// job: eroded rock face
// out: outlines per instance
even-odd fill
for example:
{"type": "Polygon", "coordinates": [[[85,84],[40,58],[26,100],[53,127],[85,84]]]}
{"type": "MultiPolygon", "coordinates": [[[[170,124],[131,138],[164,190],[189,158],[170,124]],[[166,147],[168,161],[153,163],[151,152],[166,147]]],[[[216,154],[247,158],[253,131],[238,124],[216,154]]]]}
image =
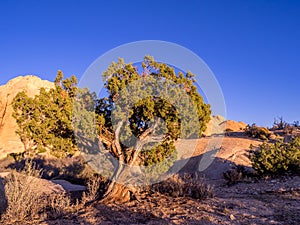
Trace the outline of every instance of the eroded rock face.
{"type": "Polygon", "coordinates": [[[215,116],[211,116],[211,119],[207,125],[207,128],[205,132],[204,133],[205,136],[210,136],[214,134],[219,134],[224,133],[224,129],[225,130],[221,125],[225,120],[225,118],[219,115],[213,115],[215,116]]]}
{"type": "Polygon", "coordinates": [[[239,121],[239,122],[232,120],[226,120],[228,121],[224,121],[221,125],[225,127],[226,130],[229,130],[235,132],[243,131],[246,128],[247,124],[243,122],[239,121]]]}
{"type": "Polygon", "coordinates": [[[29,75],[27,76],[20,76],[13,79],[9,81],[6,85],[0,86],[0,158],[3,158],[7,156],[7,154],[20,152],[24,151],[24,147],[18,136],[15,132],[18,127],[15,120],[12,116],[13,110],[11,104],[14,97],[21,91],[26,91],[28,95],[32,97],[39,93],[40,88],[45,87],[43,88],[49,89],[54,87],[54,83],[46,80],[43,80],[36,76],[29,75]]]}
{"type": "Polygon", "coordinates": [[[227,130],[234,132],[239,132],[244,130],[245,127],[246,129],[247,124],[243,122],[239,122],[232,120],[225,120],[225,118],[219,115],[213,115],[215,116],[211,116],[211,119],[207,125],[207,128],[205,132],[204,133],[205,136],[210,136],[216,134],[222,134],[227,130]]]}

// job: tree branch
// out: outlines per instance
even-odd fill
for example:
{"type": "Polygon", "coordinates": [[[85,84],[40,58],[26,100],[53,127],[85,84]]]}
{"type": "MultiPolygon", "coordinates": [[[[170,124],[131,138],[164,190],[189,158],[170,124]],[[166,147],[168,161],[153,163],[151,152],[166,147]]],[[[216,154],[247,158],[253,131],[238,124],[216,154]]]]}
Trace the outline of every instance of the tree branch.
{"type": "Polygon", "coordinates": [[[153,142],[160,142],[164,140],[165,135],[153,135],[154,132],[158,125],[159,121],[160,120],[155,120],[157,121],[153,125],[140,135],[134,147],[134,149],[132,159],[128,164],[130,166],[134,165],[134,164],[136,161],[139,153],[143,148],[146,144],[153,142]]]}
{"type": "Polygon", "coordinates": [[[123,125],[124,121],[120,121],[119,123],[118,121],[117,127],[115,133],[115,137],[113,143],[115,145],[117,152],[119,156],[119,160],[122,164],[124,161],[124,156],[122,152],[122,149],[119,138],[122,125],[123,125]]]}
{"type": "Polygon", "coordinates": [[[153,133],[158,125],[159,120],[156,120],[154,124],[155,125],[153,125],[147,129],[139,136],[139,140],[142,140],[146,138],[149,134],[153,133]]]}

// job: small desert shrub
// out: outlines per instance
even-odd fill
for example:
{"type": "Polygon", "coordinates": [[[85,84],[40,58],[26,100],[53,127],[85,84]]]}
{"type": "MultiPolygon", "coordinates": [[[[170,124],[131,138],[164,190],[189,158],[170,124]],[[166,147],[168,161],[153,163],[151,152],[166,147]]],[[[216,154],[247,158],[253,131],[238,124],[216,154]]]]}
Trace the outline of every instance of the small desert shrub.
{"type": "MultiPolygon", "coordinates": [[[[74,205],[72,205],[70,196],[65,193],[58,193],[48,196],[47,200],[46,209],[46,213],[48,216],[48,218],[55,219],[55,218],[59,218],[70,212],[74,211],[74,205]]],[[[79,203],[76,204],[79,205],[79,203]]]]}
{"type": "Polygon", "coordinates": [[[92,202],[100,198],[104,193],[105,188],[108,186],[108,180],[100,176],[92,176],[86,183],[87,187],[87,191],[83,193],[83,195],[81,201],[84,206],[87,203],[92,202]]]}
{"type": "Polygon", "coordinates": [[[270,138],[271,134],[269,130],[267,128],[263,127],[259,127],[254,124],[250,125],[246,125],[248,126],[245,128],[245,134],[249,136],[249,137],[258,138],[262,140],[268,140],[270,138]]]}
{"type": "Polygon", "coordinates": [[[272,129],[275,130],[283,130],[287,125],[288,127],[288,123],[282,118],[284,117],[278,117],[278,119],[275,118],[274,121],[272,129]]]}
{"type": "Polygon", "coordinates": [[[283,130],[284,134],[293,134],[297,129],[297,128],[291,125],[287,124],[284,128],[283,130]]]}
{"type": "MultiPolygon", "coordinates": [[[[74,205],[72,202],[70,196],[66,193],[53,193],[49,195],[46,194],[41,191],[43,189],[42,184],[39,180],[41,176],[41,170],[36,168],[36,164],[32,161],[26,159],[24,168],[20,171],[13,170],[4,180],[5,198],[7,202],[7,206],[0,220],[0,224],[13,224],[18,222],[21,223],[36,220],[44,219],[48,217],[53,219],[58,218],[69,213],[76,212],[80,208],[84,206],[77,201],[74,205]]],[[[0,202],[2,206],[3,199],[0,195],[0,202]]],[[[1,189],[0,194],[1,195],[1,189]]]]}
{"type": "Polygon", "coordinates": [[[246,180],[253,175],[248,171],[246,170],[245,166],[239,165],[223,173],[223,176],[225,180],[226,180],[228,185],[232,185],[241,181],[245,181],[246,180]]]}
{"type": "Polygon", "coordinates": [[[264,143],[260,145],[258,150],[254,151],[250,158],[251,158],[253,168],[260,174],[280,174],[288,171],[295,172],[299,172],[300,164],[300,138],[294,138],[289,143],[285,143],[281,140],[279,140],[274,143],[264,143]]]}
{"type": "Polygon", "coordinates": [[[7,200],[7,208],[5,213],[2,218],[6,221],[23,221],[28,218],[29,219],[34,219],[42,209],[43,206],[41,193],[35,191],[39,189],[37,181],[35,183],[36,177],[40,176],[41,171],[36,169],[34,165],[28,161],[24,170],[21,174],[15,171],[11,172],[5,179],[4,182],[5,193],[7,200]]]}
{"type": "Polygon", "coordinates": [[[152,185],[152,190],[174,197],[189,197],[197,199],[205,199],[211,197],[213,197],[213,187],[205,183],[203,179],[196,173],[194,175],[184,174],[185,175],[181,176],[178,174],[172,176],[166,180],[161,182],[157,184],[152,185]]]}
{"type": "Polygon", "coordinates": [[[298,121],[294,121],[293,124],[294,127],[296,128],[300,127],[300,122],[298,121]]]}

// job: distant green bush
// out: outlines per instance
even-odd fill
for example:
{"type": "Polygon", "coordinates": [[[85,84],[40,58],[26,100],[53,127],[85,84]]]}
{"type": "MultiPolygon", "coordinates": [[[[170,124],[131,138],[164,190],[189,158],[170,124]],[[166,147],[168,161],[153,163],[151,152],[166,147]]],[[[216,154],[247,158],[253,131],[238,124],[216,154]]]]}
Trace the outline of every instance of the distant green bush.
{"type": "Polygon", "coordinates": [[[267,128],[263,127],[256,126],[256,124],[251,124],[253,125],[247,125],[246,129],[245,127],[245,132],[249,137],[258,138],[262,140],[268,140],[270,138],[271,134],[269,130],[267,128]]]}
{"type": "Polygon", "coordinates": [[[258,150],[254,151],[251,157],[252,165],[255,170],[261,175],[268,174],[281,174],[288,171],[293,172],[299,173],[300,165],[300,138],[295,138],[290,141],[291,142],[285,143],[281,140],[274,143],[264,143],[260,145],[258,150]]]}

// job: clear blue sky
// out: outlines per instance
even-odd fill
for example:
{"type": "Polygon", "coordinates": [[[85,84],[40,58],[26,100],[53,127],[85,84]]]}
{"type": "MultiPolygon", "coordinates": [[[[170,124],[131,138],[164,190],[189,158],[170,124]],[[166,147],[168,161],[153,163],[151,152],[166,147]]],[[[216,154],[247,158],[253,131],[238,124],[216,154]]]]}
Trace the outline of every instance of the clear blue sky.
{"type": "Polygon", "coordinates": [[[4,84],[10,79],[19,75],[35,74],[42,78],[53,81],[58,69],[63,70],[66,76],[74,74],[80,77],[91,63],[98,57],[113,48],[125,43],[141,40],[161,40],[173,42],[186,47],[198,54],[210,67],[221,85],[226,101],[228,119],[241,120],[247,123],[255,122],[260,125],[272,125],[274,117],[281,116],[289,122],[300,119],[300,91],[299,87],[300,77],[300,1],[276,0],[264,0],[190,1],[186,0],[166,1],[161,0],[141,1],[111,1],[29,0],[18,1],[12,0],[0,0],[0,84],[4,84]]]}

